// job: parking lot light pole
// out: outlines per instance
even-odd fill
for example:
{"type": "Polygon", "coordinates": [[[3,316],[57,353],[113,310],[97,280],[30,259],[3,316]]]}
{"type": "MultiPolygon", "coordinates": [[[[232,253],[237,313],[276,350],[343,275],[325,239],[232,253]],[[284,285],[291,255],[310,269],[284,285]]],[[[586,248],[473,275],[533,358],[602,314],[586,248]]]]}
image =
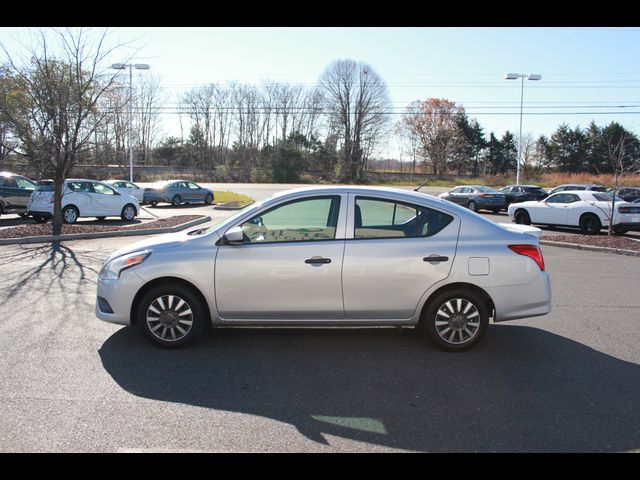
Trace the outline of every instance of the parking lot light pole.
{"type": "Polygon", "coordinates": [[[147,64],[132,64],[116,63],[112,64],[111,68],[119,70],[123,70],[129,67],[129,87],[128,110],[128,129],[127,134],[128,140],[128,152],[130,175],[130,182],[133,182],[133,160],[131,136],[132,130],[132,69],[147,70],[151,67],[147,64]]]}
{"type": "Polygon", "coordinates": [[[520,114],[519,135],[518,146],[518,150],[516,166],[516,185],[520,185],[520,167],[522,152],[522,131],[523,109],[523,103],[524,81],[525,78],[529,80],[536,81],[541,80],[542,76],[538,74],[527,74],[507,73],[504,77],[505,80],[512,80],[521,79],[521,91],[520,114]]]}

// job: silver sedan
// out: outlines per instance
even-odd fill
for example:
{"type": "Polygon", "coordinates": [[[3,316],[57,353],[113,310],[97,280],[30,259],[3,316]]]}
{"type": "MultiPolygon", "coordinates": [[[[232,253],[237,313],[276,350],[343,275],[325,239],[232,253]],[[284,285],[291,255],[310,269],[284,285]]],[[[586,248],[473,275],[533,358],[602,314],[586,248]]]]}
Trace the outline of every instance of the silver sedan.
{"type": "Polygon", "coordinates": [[[534,227],[515,225],[503,227],[457,205],[426,194],[390,188],[347,187],[313,187],[287,191],[250,206],[213,227],[165,235],[135,243],[112,254],[103,265],[98,279],[96,313],[101,320],[127,325],[138,325],[150,341],[164,347],[180,347],[195,341],[207,324],[231,326],[414,326],[444,350],[464,350],[478,343],[491,323],[547,314],[551,308],[551,288],[534,227]]]}

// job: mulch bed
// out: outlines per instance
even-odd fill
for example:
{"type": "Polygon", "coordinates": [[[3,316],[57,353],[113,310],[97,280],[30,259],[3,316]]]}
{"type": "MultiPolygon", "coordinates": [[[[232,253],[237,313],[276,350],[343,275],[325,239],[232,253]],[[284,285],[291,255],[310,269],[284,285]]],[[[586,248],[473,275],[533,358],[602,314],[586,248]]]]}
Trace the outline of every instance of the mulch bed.
{"type": "Polygon", "coordinates": [[[540,240],[546,240],[590,246],[604,247],[617,249],[621,249],[635,251],[640,251],[640,242],[632,239],[621,236],[595,235],[579,235],[558,235],[550,236],[544,235],[540,240]]]}
{"type": "MultiPolygon", "coordinates": [[[[156,220],[149,222],[138,223],[131,225],[122,224],[116,225],[95,225],[79,223],[71,225],[63,224],[61,234],[72,234],[96,232],[109,232],[127,230],[139,230],[171,227],[204,217],[201,215],[180,215],[156,220]]],[[[45,224],[38,224],[34,223],[5,228],[0,229],[0,238],[20,238],[38,236],[47,236],[52,235],[52,224],[49,222],[45,224]]]]}

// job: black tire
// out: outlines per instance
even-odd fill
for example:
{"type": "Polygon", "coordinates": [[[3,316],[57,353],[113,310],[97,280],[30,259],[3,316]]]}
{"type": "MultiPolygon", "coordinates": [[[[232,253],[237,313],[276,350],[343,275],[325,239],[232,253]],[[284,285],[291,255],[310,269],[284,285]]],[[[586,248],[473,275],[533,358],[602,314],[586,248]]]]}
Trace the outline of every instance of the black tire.
{"type": "Polygon", "coordinates": [[[213,203],[213,195],[210,193],[208,193],[205,197],[205,201],[204,199],[205,204],[210,205],[213,203]]]}
{"type": "Polygon", "coordinates": [[[135,206],[131,204],[126,204],[123,208],[121,212],[121,218],[123,221],[127,221],[129,222],[134,220],[137,213],[136,210],[135,206]]]}
{"type": "Polygon", "coordinates": [[[494,214],[499,214],[499,212],[503,209],[491,209],[491,212],[494,214]]]}
{"type": "Polygon", "coordinates": [[[158,203],[157,201],[153,201],[149,203],[152,204],[150,205],[155,207],[158,203]]]}
{"type": "Polygon", "coordinates": [[[79,212],[77,208],[73,205],[65,206],[62,212],[63,222],[69,224],[75,224],[79,216],[79,212]]]}
{"type": "Polygon", "coordinates": [[[181,348],[193,343],[201,334],[207,322],[207,317],[204,306],[198,295],[194,293],[192,289],[176,282],[157,285],[151,289],[141,298],[136,310],[136,323],[142,327],[145,337],[155,345],[166,348],[181,348]],[[172,305],[168,304],[172,296],[172,305]],[[154,311],[162,312],[158,316],[154,311]]]}
{"type": "Polygon", "coordinates": [[[180,196],[181,195],[176,195],[172,198],[171,205],[175,207],[179,206],[181,204],[182,200],[180,196]]]}
{"type": "Polygon", "coordinates": [[[590,214],[586,214],[581,217],[580,222],[580,229],[582,234],[589,235],[594,235],[599,233],[602,227],[601,223],[599,219],[596,215],[590,214]]]}
{"type": "Polygon", "coordinates": [[[48,218],[44,216],[38,215],[37,215],[33,217],[37,224],[38,223],[43,224],[47,222],[48,218]]]}
{"type": "Polygon", "coordinates": [[[531,220],[529,215],[527,211],[522,209],[515,212],[514,219],[515,223],[525,225],[531,225],[531,220]]]}
{"type": "Polygon", "coordinates": [[[472,212],[477,212],[478,210],[477,205],[474,201],[470,201],[467,206],[469,210],[474,211],[472,212]]]}
{"type": "Polygon", "coordinates": [[[429,301],[429,305],[423,311],[419,325],[420,331],[435,345],[442,350],[454,352],[467,350],[478,343],[485,335],[489,325],[489,309],[484,300],[476,293],[468,289],[461,288],[442,292],[429,301]]]}
{"type": "Polygon", "coordinates": [[[30,215],[29,214],[25,212],[22,212],[17,214],[22,218],[28,218],[30,215]]]}
{"type": "Polygon", "coordinates": [[[100,221],[105,221],[106,217],[104,216],[99,216],[95,218],[100,221]]]}
{"type": "Polygon", "coordinates": [[[629,228],[627,227],[618,226],[614,226],[613,229],[614,234],[618,235],[622,235],[626,234],[629,230],[629,228]]]}

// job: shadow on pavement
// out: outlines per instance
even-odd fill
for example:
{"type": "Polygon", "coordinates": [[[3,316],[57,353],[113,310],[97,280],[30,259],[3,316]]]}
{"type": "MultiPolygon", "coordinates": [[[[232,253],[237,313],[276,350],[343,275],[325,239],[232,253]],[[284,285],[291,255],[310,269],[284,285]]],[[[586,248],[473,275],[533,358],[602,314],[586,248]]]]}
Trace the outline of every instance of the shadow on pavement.
{"type": "Polygon", "coordinates": [[[563,452],[622,451],[640,448],[640,366],[611,357],[561,336],[531,327],[494,325],[481,345],[462,354],[448,354],[431,347],[414,331],[397,332],[387,329],[332,330],[274,329],[215,329],[192,348],[175,351],[158,349],[148,344],[134,328],[123,328],[110,337],[98,351],[105,369],[124,390],[143,398],[256,415],[292,424],[305,436],[317,442],[327,443],[323,433],[394,448],[434,452],[487,451],[563,452]]]}

